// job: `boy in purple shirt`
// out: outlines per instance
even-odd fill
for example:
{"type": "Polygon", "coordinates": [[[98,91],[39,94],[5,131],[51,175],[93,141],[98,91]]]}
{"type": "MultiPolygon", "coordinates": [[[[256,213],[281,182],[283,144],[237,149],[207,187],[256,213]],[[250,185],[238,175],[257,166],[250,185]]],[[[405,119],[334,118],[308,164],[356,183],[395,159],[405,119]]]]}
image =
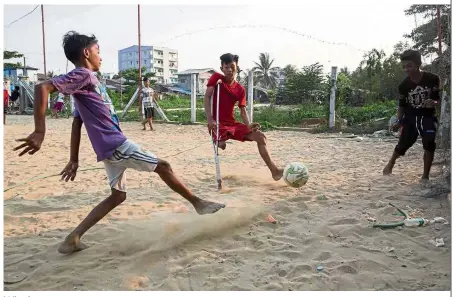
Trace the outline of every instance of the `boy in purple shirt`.
{"type": "Polygon", "coordinates": [[[65,239],[58,248],[58,252],[67,254],[79,251],[88,247],[80,241],[81,236],[112,210],[123,202],[126,198],[125,169],[132,168],[139,171],[156,172],[169,187],[190,202],[199,214],[206,214],[215,213],[226,205],[201,199],[194,195],[174,174],[169,163],[156,157],[153,153],[143,151],[139,146],[126,138],[120,129],[119,122],[112,103],[99,82],[94,73],[100,69],[102,59],[99,54],[99,45],[94,35],[90,36],[82,35],[70,30],[63,38],[63,44],[65,55],[76,67],[73,71],[35,86],[34,116],[35,126],[35,131],[26,138],[17,140],[25,143],[18,146],[13,150],[23,149],[19,155],[23,155],[28,152],[31,156],[40,149],[45,135],[45,116],[48,94],[55,91],[74,96],[76,110],[72,126],[70,160],[61,173],[63,180],[74,180],[78,167],[78,157],[81,134],[81,127],[84,122],[90,140],[98,160],[104,163],[112,192],[110,196],[95,207],[89,214],[65,239]]]}

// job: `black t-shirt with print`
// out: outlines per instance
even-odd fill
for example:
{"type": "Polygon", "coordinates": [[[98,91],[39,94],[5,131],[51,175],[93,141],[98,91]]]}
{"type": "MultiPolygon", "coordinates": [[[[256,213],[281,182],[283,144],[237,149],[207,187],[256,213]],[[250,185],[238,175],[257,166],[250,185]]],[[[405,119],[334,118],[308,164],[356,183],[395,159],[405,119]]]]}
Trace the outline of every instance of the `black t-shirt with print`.
{"type": "Polygon", "coordinates": [[[413,81],[408,77],[403,80],[399,86],[399,92],[401,96],[399,102],[399,106],[404,107],[405,111],[404,113],[406,117],[417,116],[435,116],[435,108],[428,108],[424,107],[424,101],[428,99],[439,101],[440,99],[440,80],[438,75],[428,72],[422,72],[422,76],[419,82],[417,83],[413,81]]]}

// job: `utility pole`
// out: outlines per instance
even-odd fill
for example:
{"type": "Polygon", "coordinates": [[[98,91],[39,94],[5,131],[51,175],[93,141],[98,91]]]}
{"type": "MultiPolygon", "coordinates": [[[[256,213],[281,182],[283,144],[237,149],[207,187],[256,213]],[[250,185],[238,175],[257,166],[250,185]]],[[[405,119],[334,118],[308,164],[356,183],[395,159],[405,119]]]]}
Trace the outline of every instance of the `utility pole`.
{"type": "MultiPolygon", "coordinates": [[[[23,60],[24,60],[23,67],[23,75],[25,78],[26,74],[26,71],[27,73],[26,68],[26,58],[24,55],[23,60]]],[[[28,77],[28,74],[27,75],[28,77]]]]}
{"type": "Polygon", "coordinates": [[[140,4],[138,4],[138,76],[139,104],[139,112],[140,118],[142,115],[142,100],[140,95],[141,93],[141,89],[142,85],[141,80],[141,36],[140,17],[140,4]]]}
{"type": "Polygon", "coordinates": [[[46,59],[46,55],[45,42],[45,35],[44,18],[44,10],[43,5],[41,5],[42,23],[42,32],[43,48],[43,52],[44,70],[44,74],[47,79],[46,59]]]}

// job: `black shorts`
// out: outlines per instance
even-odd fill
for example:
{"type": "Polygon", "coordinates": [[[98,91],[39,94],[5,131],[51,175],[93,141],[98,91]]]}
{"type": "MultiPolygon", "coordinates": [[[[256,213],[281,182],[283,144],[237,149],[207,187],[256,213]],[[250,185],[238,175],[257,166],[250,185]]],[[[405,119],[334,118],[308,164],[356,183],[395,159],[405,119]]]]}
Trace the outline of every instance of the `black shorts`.
{"type": "Polygon", "coordinates": [[[144,110],[145,114],[145,118],[149,119],[150,118],[154,117],[154,107],[145,107],[144,110]]]}
{"type": "Polygon", "coordinates": [[[395,150],[399,155],[403,156],[409,148],[413,146],[419,135],[422,139],[423,149],[430,152],[434,152],[436,148],[435,138],[436,138],[437,127],[438,121],[436,117],[432,116],[418,116],[416,117],[411,117],[403,120],[402,125],[402,129],[400,137],[398,143],[395,148],[395,150]]]}

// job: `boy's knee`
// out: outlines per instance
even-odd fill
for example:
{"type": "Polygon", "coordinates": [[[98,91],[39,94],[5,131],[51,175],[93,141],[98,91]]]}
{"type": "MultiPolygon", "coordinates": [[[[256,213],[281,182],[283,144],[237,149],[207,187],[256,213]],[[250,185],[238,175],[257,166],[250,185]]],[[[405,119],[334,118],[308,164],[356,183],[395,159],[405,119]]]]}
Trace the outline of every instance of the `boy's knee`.
{"type": "Polygon", "coordinates": [[[161,173],[170,172],[172,171],[171,166],[167,161],[161,159],[160,158],[156,167],[155,172],[159,174],[161,173]]]}
{"type": "Polygon", "coordinates": [[[257,132],[253,132],[255,133],[255,137],[254,137],[256,142],[257,142],[258,145],[266,145],[267,141],[266,136],[260,131],[255,131],[257,132]]]}
{"type": "Polygon", "coordinates": [[[112,191],[111,200],[115,203],[113,204],[118,205],[122,203],[126,200],[126,192],[119,191],[115,189],[112,189],[112,191]]]}
{"type": "Polygon", "coordinates": [[[409,147],[399,144],[397,144],[394,150],[397,153],[401,156],[404,156],[406,152],[409,148],[409,147]]]}
{"type": "Polygon", "coordinates": [[[435,141],[428,141],[423,143],[423,147],[425,151],[433,153],[436,149],[436,145],[435,141]]]}

